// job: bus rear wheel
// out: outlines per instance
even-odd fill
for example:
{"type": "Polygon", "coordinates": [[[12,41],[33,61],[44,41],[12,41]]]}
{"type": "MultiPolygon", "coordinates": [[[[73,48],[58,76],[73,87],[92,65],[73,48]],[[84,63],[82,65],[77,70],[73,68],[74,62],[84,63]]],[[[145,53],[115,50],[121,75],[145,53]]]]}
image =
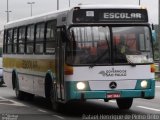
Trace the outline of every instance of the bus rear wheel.
{"type": "Polygon", "coordinates": [[[117,99],[116,102],[117,100],[117,104],[119,108],[120,109],[130,109],[130,107],[131,107],[133,102],[133,98],[127,98],[123,99],[117,99]]]}

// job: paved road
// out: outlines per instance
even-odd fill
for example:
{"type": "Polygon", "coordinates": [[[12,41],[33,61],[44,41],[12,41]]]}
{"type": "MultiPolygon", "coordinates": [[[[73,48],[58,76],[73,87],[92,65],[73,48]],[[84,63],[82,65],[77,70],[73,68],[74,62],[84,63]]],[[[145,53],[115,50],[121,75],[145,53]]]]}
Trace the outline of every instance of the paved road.
{"type": "Polygon", "coordinates": [[[102,120],[108,119],[113,120],[117,119],[118,120],[122,120],[127,119],[125,120],[138,119],[145,120],[150,119],[159,120],[160,118],[160,82],[156,82],[156,95],[155,99],[150,100],[140,99],[135,99],[132,108],[129,110],[119,110],[114,100],[112,100],[107,103],[103,102],[103,100],[89,100],[84,103],[78,102],[74,102],[76,103],[69,104],[64,108],[64,112],[61,113],[53,112],[50,107],[46,100],[40,97],[35,97],[34,101],[30,101],[26,100],[22,101],[16,99],[14,91],[4,86],[0,88],[0,120],[29,120],[36,120],[34,119],[43,120],[75,120],[88,119],[93,120],[97,119],[102,120]]]}

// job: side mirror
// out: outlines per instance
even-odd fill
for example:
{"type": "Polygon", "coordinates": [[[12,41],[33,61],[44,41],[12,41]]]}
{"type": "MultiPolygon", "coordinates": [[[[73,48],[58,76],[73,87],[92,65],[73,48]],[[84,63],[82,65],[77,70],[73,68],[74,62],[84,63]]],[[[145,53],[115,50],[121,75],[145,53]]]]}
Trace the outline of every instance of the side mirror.
{"type": "Polygon", "coordinates": [[[154,25],[152,23],[151,27],[152,31],[152,38],[153,42],[156,42],[156,35],[157,37],[154,25]]]}
{"type": "Polygon", "coordinates": [[[156,31],[154,30],[152,30],[152,39],[155,43],[156,41],[156,31]]]}

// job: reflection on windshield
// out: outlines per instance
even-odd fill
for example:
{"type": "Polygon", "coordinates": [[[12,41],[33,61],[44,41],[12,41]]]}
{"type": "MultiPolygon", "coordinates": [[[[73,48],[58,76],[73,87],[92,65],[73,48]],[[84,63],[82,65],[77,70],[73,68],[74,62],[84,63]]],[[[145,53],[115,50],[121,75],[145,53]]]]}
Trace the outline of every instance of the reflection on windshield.
{"type": "Polygon", "coordinates": [[[130,63],[144,63],[153,62],[153,59],[151,58],[147,58],[147,56],[143,55],[126,55],[127,61],[130,63]]]}
{"type": "Polygon", "coordinates": [[[136,63],[144,63],[153,62],[152,55],[151,43],[150,36],[149,28],[147,27],[113,27],[112,30],[113,34],[113,38],[114,56],[114,62],[117,63],[131,63],[129,62],[136,63]],[[137,60],[134,59],[137,58],[137,60]]]}
{"type": "Polygon", "coordinates": [[[67,42],[66,53],[66,60],[67,64],[82,65],[104,65],[113,64],[111,63],[117,64],[140,63],[144,63],[153,62],[152,50],[151,45],[151,40],[149,28],[145,26],[123,27],[113,27],[110,29],[106,26],[107,27],[98,26],[95,26],[91,27],[73,27],[69,29],[68,35],[69,41],[67,42]],[[113,37],[110,37],[110,33],[112,33],[113,37]],[[137,60],[135,59],[133,58],[137,58],[137,60]],[[111,32],[109,31],[112,30],[111,32]]]}
{"type": "Polygon", "coordinates": [[[108,64],[110,61],[110,43],[109,28],[107,27],[74,27],[70,29],[69,36],[69,42],[67,46],[67,63],[74,64],[90,64],[94,63],[95,60],[96,62],[96,64],[108,64]],[[100,56],[104,53],[106,53],[102,56],[100,56]],[[98,60],[99,57],[101,57],[102,58],[98,60]]]}

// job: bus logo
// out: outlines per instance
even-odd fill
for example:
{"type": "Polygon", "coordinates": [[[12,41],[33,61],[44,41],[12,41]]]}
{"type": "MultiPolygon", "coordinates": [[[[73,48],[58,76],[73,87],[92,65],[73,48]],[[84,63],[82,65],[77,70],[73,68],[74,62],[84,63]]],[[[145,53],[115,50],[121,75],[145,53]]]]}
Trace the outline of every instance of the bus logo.
{"type": "Polygon", "coordinates": [[[106,76],[106,72],[105,71],[101,71],[98,73],[105,77],[106,76]]]}
{"type": "Polygon", "coordinates": [[[99,75],[100,73],[103,77],[107,76],[105,77],[114,77],[127,76],[127,70],[123,69],[116,69],[112,68],[110,69],[109,69],[105,71],[103,70],[98,73],[99,75]]]}
{"type": "Polygon", "coordinates": [[[109,86],[111,89],[115,89],[117,87],[117,83],[115,82],[111,82],[109,85],[109,86]]]}

